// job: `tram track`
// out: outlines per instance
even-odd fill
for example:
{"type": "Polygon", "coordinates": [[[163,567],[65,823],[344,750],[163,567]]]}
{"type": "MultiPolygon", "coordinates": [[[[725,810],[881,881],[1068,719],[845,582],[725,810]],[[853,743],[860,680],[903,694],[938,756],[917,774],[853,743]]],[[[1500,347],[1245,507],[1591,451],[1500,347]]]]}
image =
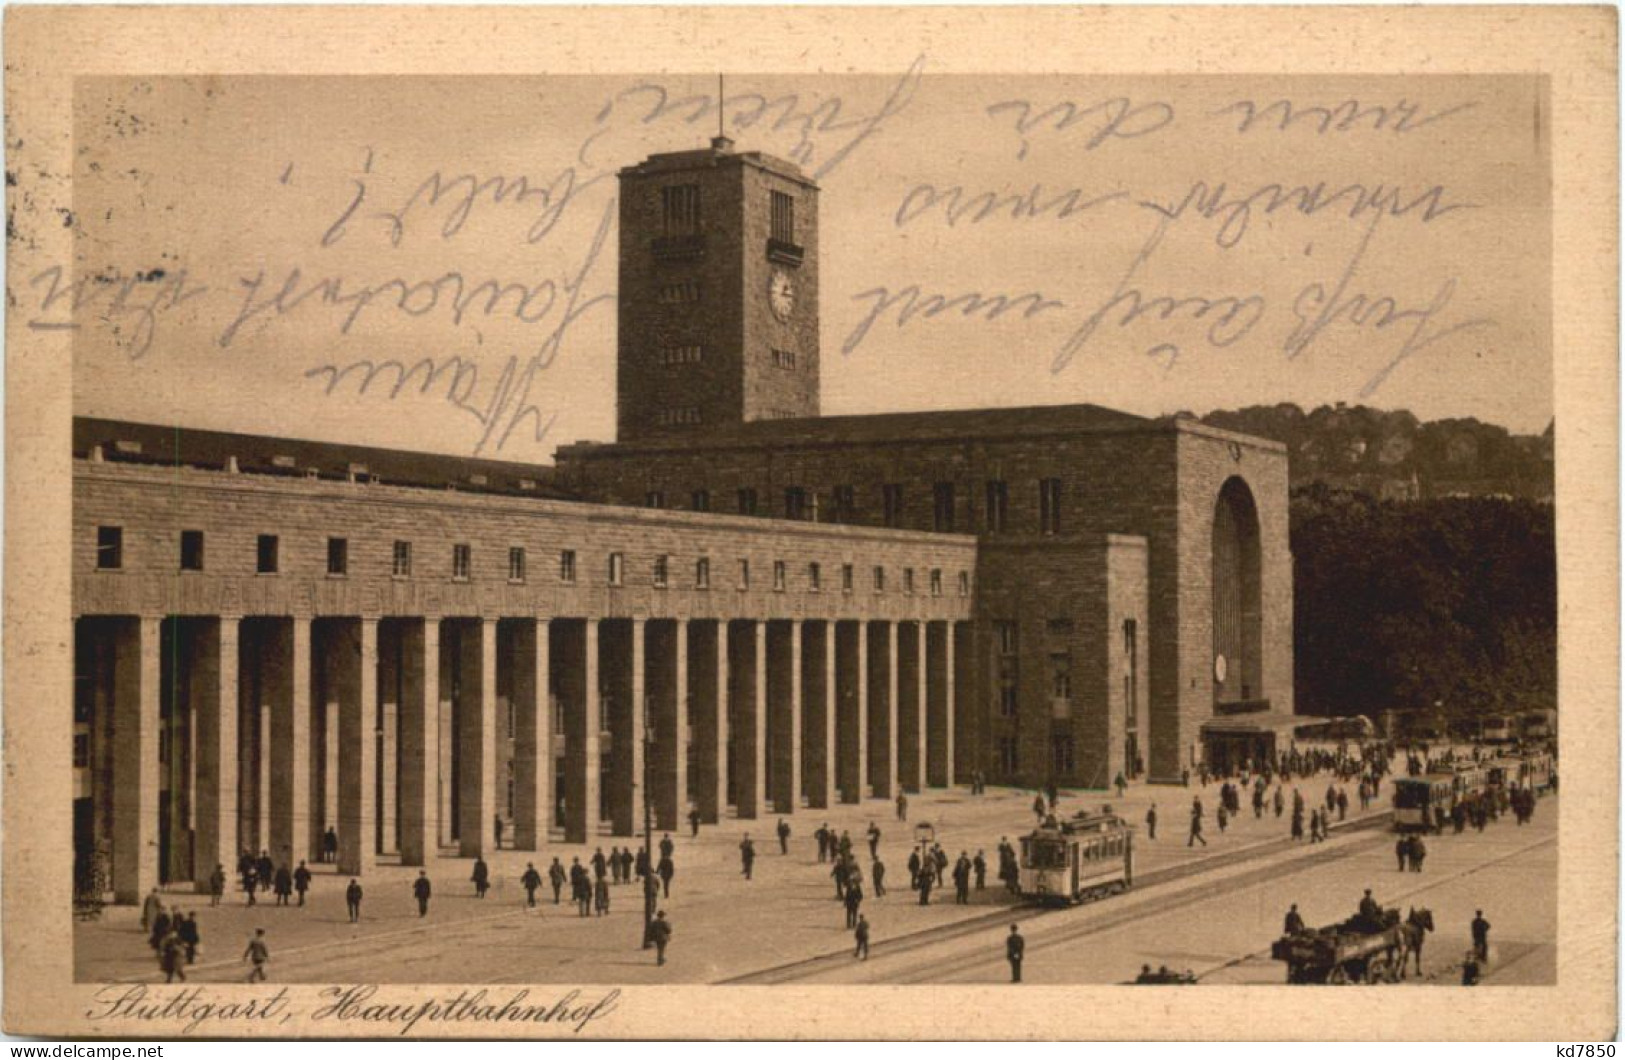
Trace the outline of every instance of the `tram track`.
{"type": "MultiPolygon", "coordinates": [[[[1011,905],[956,922],[871,943],[871,959],[894,958],[951,942],[1001,925],[1026,922],[1111,901],[1110,897],[1080,906],[1011,905]]],[[[1134,892],[1163,886],[1303,845],[1289,838],[1281,838],[1161,869],[1136,877],[1134,892]]],[[[771,985],[808,979],[828,970],[851,966],[850,948],[838,950],[717,981],[721,985],[771,985]]],[[[1168,905],[1154,907],[1136,906],[1080,923],[1061,938],[1028,948],[1037,951],[1167,911],[1168,905]]],[[[1349,855],[1353,851],[1341,846],[1335,849],[1314,852],[1283,865],[1273,863],[1233,879],[1239,886],[1270,875],[1299,872],[1349,855]]],[[[1386,842],[1386,828],[1392,821],[1391,810],[1331,827],[1331,834],[1343,836],[1384,828],[1380,842],[1386,842]]],[[[1199,891],[1181,904],[1192,904],[1209,896],[1199,891]]],[[[907,983],[932,981],[932,976],[894,980],[907,983]]]]}

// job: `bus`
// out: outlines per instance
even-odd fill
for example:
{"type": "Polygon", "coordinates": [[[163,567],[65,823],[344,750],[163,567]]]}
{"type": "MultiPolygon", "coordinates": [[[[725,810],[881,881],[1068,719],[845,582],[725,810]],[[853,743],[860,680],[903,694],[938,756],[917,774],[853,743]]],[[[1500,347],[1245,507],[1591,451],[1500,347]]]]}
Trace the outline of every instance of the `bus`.
{"type": "Polygon", "coordinates": [[[1513,742],[1517,735],[1514,730],[1513,718],[1505,715],[1490,715],[1482,718],[1479,724],[1479,737],[1482,742],[1489,743],[1508,743],[1513,742]]]}

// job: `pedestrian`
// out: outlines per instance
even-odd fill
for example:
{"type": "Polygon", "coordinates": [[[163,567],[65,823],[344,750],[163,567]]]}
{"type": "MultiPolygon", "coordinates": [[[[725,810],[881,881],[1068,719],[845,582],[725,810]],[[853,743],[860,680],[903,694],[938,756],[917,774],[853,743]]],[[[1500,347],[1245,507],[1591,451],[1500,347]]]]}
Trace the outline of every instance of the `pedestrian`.
{"type": "Polygon", "coordinates": [[[1288,937],[1306,932],[1306,926],[1295,902],[1290,908],[1285,918],[1284,932],[1288,937]]]}
{"type": "Polygon", "coordinates": [[[781,848],[781,855],[787,855],[789,839],[791,834],[791,827],[782,816],[778,822],[777,829],[776,829],[781,848]]]}
{"type": "Polygon", "coordinates": [[[323,861],[331,863],[336,861],[339,843],[335,829],[330,825],[324,833],[322,843],[322,855],[323,861]]]}
{"type": "Polygon", "coordinates": [[[885,867],[884,863],[877,858],[871,864],[871,877],[875,898],[884,897],[886,892],[884,887],[885,867]]]}
{"type": "Polygon", "coordinates": [[[1338,819],[1340,823],[1345,820],[1348,808],[1348,801],[1346,790],[1339,788],[1337,795],[1337,805],[1338,819]]]}
{"type": "Polygon", "coordinates": [[[165,983],[173,982],[177,976],[183,983],[186,979],[184,968],[184,955],[185,947],[177,932],[172,930],[166,934],[159,944],[158,950],[161,970],[166,974],[165,983]]]}
{"type": "Polygon", "coordinates": [[[148,945],[156,952],[161,953],[162,943],[174,926],[174,917],[160,906],[158,914],[154,917],[148,945]]]}
{"type": "Polygon", "coordinates": [[[1320,835],[1320,813],[1319,809],[1311,810],[1310,821],[1309,841],[1311,844],[1319,841],[1320,835]]]}
{"type": "Polygon", "coordinates": [[[956,904],[969,904],[970,877],[972,873],[971,862],[966,852],[962,851],[955,865],[953,874],[956,890],[956,904]]]}
{"type": "Polygon", "coordinates": [[[209,878],[209,885],[211,898],[210,903],[211,907],[218,907],[222,899],[226,882],[226,878],[222,863],[217,863],[209,878]]]}
{"type": "Polygon", "coordinates": [[[358,924],[363,896],[363,890],[357,879],[352,878],[349,882],[345,893],[349,922],[358,924]]]}
{"type": "Polygon", "coordinates": [[[700,814],[696,807],[691,809],[688,815],[688,819],[691,829],[691,839],[698,836],[700,821],[700,814]]]}
{"type": "Polygon", "coordinates": [[[1114,781],[1114,787],[1117,789],[1120,800],[1126,796],[1127,781],[1121,770],[1117,775],[1114,781]]]}
{"type": "Polygon", "coordinates": [[[312,879],[312,875],[304,860],[301,860],[293,876],[293,883],[298,896],[298,906],[303,907],[306,903],[306,898],[312,879]]]}
{"type": "Polygon", "coordinates": [[[570,871],[573,901],[577,904],[579,917],[587,917],[591,915],[591,910],[593,887],[588,871],[581,866],[578,858],[573,860],[573,864],[570,871]]]}
{"type": "Polygon", "coordinates": [[[1290,833],[1292,840],[1299,840],[1304,837],[1303,820],[1303,815],[1300,808],[1295,808],[1291,820],[1290,833]]]}
{"type": "Polygon", "coordinates": [[[1022,965],[1024,957],[1025,941],[1016,924],[1012,924],[1006,942],[1006,956],[1011,968],[1011,983],[1018,983],[1022,982],[1022,965]]]}
{"type": "Polygon", "coordinates": [[[930,893],[932,888],[935,872],[929,869],[924,869],[919,873],[918,882],[919,904],[927,907],[930,903],[930,893]]]}
{"type": "Polygon", "coordinates": [[[1157,812],[1155,803],[1153,803],[1148,810],[1145,819],[1148,832],[1148,838],[1152,840],[1156,839],[1157,812]]]}
{"type": "Polygon", "coordinates": [[[161,898],[157,887],[153,887],[143,902],[141,918],[141,928],[144,933],[151,933],[154,929],[154,925],[163,908],[161,898]]]}
{"type": "Polygon", "coordinates": [[[554,896],[554,903],[557,907],[560,903],[562,888],[567,876],[558,858],[554,857],[548,871],[548,875],[554,896]]]}
{"type": "Polygon", "coordinates": [[[605,876],[598,876],[593,885],[593,905],[597,916],[606,916],[610,910],[610,882],[605,876]]]}
{"type": "Polygon", "coordinates": [[[838,901],[844,901],[850,876],[850,863],[843,858],[834,862],[831,869],[830,876],[834,882],[835,896],[838,901]]]}
{"type": "Polygon", "coordinates": [[[1277,819],[1282,816],[1284,808],[1284,797],[1281,787],[1277,786],[1274,792],[1273,801],[1273,807],[1274,815],[1277,819]]]}
{"type": "Polygon", "coordinates": [[[1033,811],[1038,822],[1042,823],[1046,810],[1045,801],[1042,794],[1036,794],[1032,806],[1033,811]]]}
{"type": "Polygon", "coordinates": [[[535,908],[536,904],[536,892],[542,884],[542,878],[533,863],[527,863],[527,869],[520,880],[526,892],[527,898],[527,907],[535,908]]]}
{"type": "Polygon", "coordinates": [[[848,884],[843,904],[846,912],[846,927],[853,930],[856,926],[860,907],[863,900],[863,893],[860,885],[853,881],[848,884]]]}
{"type": "Polygon", "coordinates": [[[196,920],[195,913],[188,913],[184,919],[180,919],[176,925],[176,933],[184,947],[186,964],[195,963],[196,954],[201,942],[199,925],[196,920]]]}
{"type": "Polygon", "coordinates": [[[651,924],[650,935],[657,951],[657,965],[664,965],[666,961],[666,950],[672,934],[672,928],[665,911],[661,910],[657,912],[655,921],[651,924]]]}
{"type": "Polygon", "coordinates": [[[747,833],[740,844],[740,850],[742,869],[742,873],[747,881],[752,879],[753,866],[755,854],[753,843],[747,833]]]}
{"type": "Polygon", "coordinates": [[[1427,853],[1424,842],[1421,835],[1413,837],[1410,855],[1411,870],[1420,873],[1427,853]]]}
{"type": "Polygon", "coordinates": [[[987,864],[983,851],[979,849],[973,861],[973,869],[975,876],[975,890],[982,891],[985,887],[985,876],[987,864]]]}
{"type": "Polygon", "coordinates": [[[866,834],[872,860],[878,856],[878,844],[881,838],[882,834],[876,823],[870,822],[866,834]]]}
{"type": "Polygon", "coordinates": [[[662,856],[657,869],[657,873],[662,891],[662,897],[669,899],[670,895],[670,884],[675,872],[673,859],[669,856],[662,856]]]}
{"type": "Polygon", "coordinates": [[[242,872],[242,885],[246,898],[246,906],[251,907],[256,905],[256,893],[258,881],[257,871],[252,865],[242,872]]]}
{"type": "Polygon", "coordinates": [[[1480,962],[1488,962],[1488,938],[1491,924],[1484,918],[1482,910],[1476,910],[1474,919],[1471,923],[1471,935],[1473,943],[1474,951],[1480,962]]]}
{"type": "Polygon", "coordinates": [[[259,889],[265,891],[271,890],[273,885],[274,869],[274,864],[267,851],[263,850],[255,864],[259,889]]]}
{"type": "Polygon", "coordinates": [[[424,870],[421,870],[413,885],[413,893],[418,905],[420,918],[426,917],[432,890],[430,882],[424,870]]]}
{"type": "Polygon", "coordinates": [[[829,832],[826,822],[815,831],[814,836],[817,847],[817,859],[819,863],[824,863],[827,859],[829,832]]]}
{"type": "Polygon", "coordinates": [[[291,897],[293,889],[292,875],[285,864],[276,869],[274,880],[274,886],[277,906],[287,906],[291,897]]]}
{"type": "Polygon", "coordinates": [[[252,961],[252,969],[247,978],[247,982],[266,981],[265,967],[269,959],[269,952],[265,937],[264,929],[256,927],[254,936],[249,940],[242,959],[252,961]]]}
{"type": "Polygon", "coordinates": [[[1197,842],[1201,843],[1204,847],[1208,845],[1202,834],[1202,818],[1199,812],[1193,812],[1190,821],[1190,831],[1187,843],[1188,848],[1197,842]]]}
{"type": "Polygon", "coordinates": [[[619,846],[612,846],[606,860],[608,870],[612,883],[617,884],[621,882],[622,865],[619,846]]]}
{"type": "Polygon", "coordinates": [[[1216,811],[1216,821],[1220,830],[1222,835],[1226,830],[1229,817],[1227,809],[1222,803],[1216,811]]]}
{"type": "Polygon", "coordinates": [[[854,935],[856,944],[854,954],[855,959],[867,960],[869,955],[870,927],[866,918],[860,914],[854,930],[854,935]]]}
{"type": "Polygon", "coordinates": [[[504,830],[504,823],[500,813],[494,817],[494,848],[501,849],[504,830]]]}
{"type": "Polygon", "coordinates": [[[601,878],[606,874],[607,868],[607,860],[600,847],[595,849],[595,852],[591,859],[594,877],[601,878]]]}
{"type": "Polygon", "coordinates": [[[1397,864],[1397,871],[1406,871],[1410,853],[1410,836],[1402,836],[1396,843],[1395,849],[1397,864]]]}
{"type": "Polygon", "coordinates": [[[908,800],[905,793],[899,792],[896,797],[896,809],[897,819],[906,823],[908,808],[908,800]]]}
{"type": "Polygon", "coordinates": [[[477,898],[483,899],[489,888],[489,867],[482,857],[477,856],[475,861],[470,879],[475,888],[477,898]]]}
{"type": "Polygon", "coordinates": [[[920,852],[916,850],[911,852],[907,865],[910,872],[911,880],[911,890],[918,890],[922,864],[920,856],[920,852]]]}
{"type": "Polygon", "coordinates": [[[640,849],[635,859],[630,847],[626,847],[621,853],[623,882],[631,882],[634,859],[638,866],[638,877],[643,878],[648,876],[651,869],[648,852],[640,849]]]}
{"type": "Polygon", "coordinates": [[[663,834],[662,838],[658,845],[658,849],[662,857],[670,857],[674,855],[675,845],[669,832],[663,834]]]}

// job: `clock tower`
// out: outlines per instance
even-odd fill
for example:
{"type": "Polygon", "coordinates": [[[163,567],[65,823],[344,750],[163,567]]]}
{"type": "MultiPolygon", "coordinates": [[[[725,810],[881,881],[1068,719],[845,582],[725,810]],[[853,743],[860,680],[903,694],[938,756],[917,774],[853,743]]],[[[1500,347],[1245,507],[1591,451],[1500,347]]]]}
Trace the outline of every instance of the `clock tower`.
{"type": "Polygon", "coordinates": [[[620,172],[620,236],[617,357],[618,439],[622,443],[690,435],[707,429],[764,419],[816,417],[819,412],[817,186],[792,163],[756,152],[734,152],[731,140],[717,136],[708,149],[655,155],[620,172]]]}

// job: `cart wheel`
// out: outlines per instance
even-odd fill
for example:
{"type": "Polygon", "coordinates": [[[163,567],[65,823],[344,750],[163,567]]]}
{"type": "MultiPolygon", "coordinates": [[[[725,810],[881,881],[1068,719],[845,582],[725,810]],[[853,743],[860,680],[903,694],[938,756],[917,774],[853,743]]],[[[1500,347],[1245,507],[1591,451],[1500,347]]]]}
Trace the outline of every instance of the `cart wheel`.
{"type": "Polygon", "coordinates": [[[1328,984],[1339,985],[1347,984],[1349,981],[1349,976],[1346,968],[1342,965],[1336,965],[1331,970],[1325,980],[1328,984]]]}

